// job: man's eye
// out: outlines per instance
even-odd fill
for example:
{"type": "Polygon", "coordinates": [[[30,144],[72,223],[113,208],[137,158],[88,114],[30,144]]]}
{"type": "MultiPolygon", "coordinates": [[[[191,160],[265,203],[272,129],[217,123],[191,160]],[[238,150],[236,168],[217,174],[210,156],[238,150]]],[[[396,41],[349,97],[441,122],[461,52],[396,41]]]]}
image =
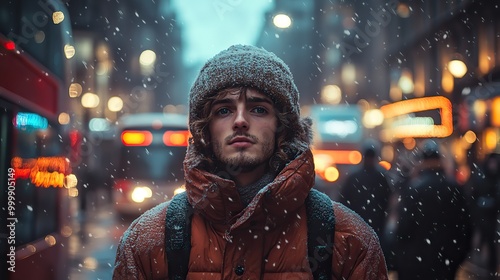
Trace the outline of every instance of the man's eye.
{"type": "Polygon", "coordinates": [[[264,114],[268,112],[268,110],[266,108],[262,107],[255,107],[252,111],[259,114],[264,114]]]}
{"type": "Polygon", "coordinates": [[[229,109],[222,107],[224,108],[217,109],[216,112],[217,115],[225,115],[230,113],[229,109]]]}

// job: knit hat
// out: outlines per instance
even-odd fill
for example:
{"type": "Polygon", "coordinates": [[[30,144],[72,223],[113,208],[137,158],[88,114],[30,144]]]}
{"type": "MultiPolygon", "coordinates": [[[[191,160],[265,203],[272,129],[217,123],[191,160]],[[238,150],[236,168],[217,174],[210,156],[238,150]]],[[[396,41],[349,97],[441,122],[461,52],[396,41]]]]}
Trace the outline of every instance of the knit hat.
{"type": "Polygon", "coordinates": [[[299,115],[300,111],[298,101],[299,97],[299,93],[294,83],[292,75],[288,67],[282,60],[272,53],[260,48],[252,46],[235,45],[215,55],[212,59],[208,60],[201,70],[190,91],[190,108],[189,116],[191,121],[201,118],[199,115],[207,97],[212,96],[221,90],[231,87],[238,87],[242,86],[256,88],[268,95],[275,104],[283,107],[286,111],[290,111],[294,114],[299,115]]]}
{"type": "Polygon", "coordinates": [[[193,137],[186,157],[186,161],[196,166],[199,162],[198,156],[203,155],[199,142],[208,141],[199,135],[192,123],[206,117],[203,113],[203,107],[209,97],[212,97],[222,90],[233,87],[245,87],[254,88],[266,95],[272,100],[276,109],[287,114],[287,118],[291,124],[289,129],[293,129],[295,136],[291,139],[290,148],[298,152],[302,152],[309,148],[311,137],[310,129],[311,119],[300,119],[299,93],[288,66],[274,54],[258,47],[246,45],[234,45],[222,51],[207,61],[201,69],[197,78],[192,86],[189,96],[189,127],[193,137]]]}

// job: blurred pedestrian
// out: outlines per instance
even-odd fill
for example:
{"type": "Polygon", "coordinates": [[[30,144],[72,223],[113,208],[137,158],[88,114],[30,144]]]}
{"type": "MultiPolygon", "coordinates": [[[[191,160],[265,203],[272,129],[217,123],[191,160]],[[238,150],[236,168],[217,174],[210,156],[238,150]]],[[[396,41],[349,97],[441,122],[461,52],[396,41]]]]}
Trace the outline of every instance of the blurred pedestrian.
{"type": "Polygon", "coordinates": [[[453,178],[448,176],[444,170],[442,158],[438,144],[432,140],[426,140],[420,152],[421,161],[420,165],[414,168],[417,173],[413,174],[408,187],[401,190],[401,200],[398,206],[398,223],[396,228],[397,260],[396,266],[399,280],[418,279],[455,279],[455,274],[461,263],[465,260],[470,248],[471,229],[469,213],[463,191],[453,178]]]}
{"type": "MultiPolygon", "coordinates": [[[[203,66],[190,92],[189,125],[192,136],[184,162],[186,192],[173,198],[172,202],[184,197],[192,212],[189,235],[190,247],[185,248],[189,254],[188,262],[177,263],[179,256],[167,259],[165,246],[182,244],[185,236],[165,237],[166,214],[178,210],[178,204],[162,203],[135,220],[124,234],[118,247],[113,279],[313,279],[317,271],[308,261],[308,219],[312,217],[306,211],[306,198],[317,191],[312,191],[315,176],[313,158],[310,148],[311,134],[311,120],[300,118],[299,94],[287,65],[275,55],[258,47],[235,45],[217,54],[203,66]],[[169,273],[179,270],[185,271],[176,278],[169,273]]],[[[333,244],[327,242],[317,257],[322,260],[329,251],[334,258],[325,264],[325,279],[388,279],[384,258],[376,235],[364,221],[352,211],[322,194],[322,204],[329,205],[325,212],[311,213],[322,217],[333,209],[335,217],[333,244]]],[[[326,220],[311,226],[321,227],[326,220]]],[[[182,225],[173,224],[174,230],[182,225]]]]}
{"type": "Polygon", "coordinates": [[[497,219],[500,208],[500,190],[499,176],[500,171],[498,159],[496,154],[490,154],[486,156],[481,167],[474,165],[471,172],[471,176],[466,185],[467,189],[470,193],[470,206],[474,228],[479,236],[479,240],[474,246],[480,253],[485,252],[485,254],[480,254],[486,257],[486,268],[490,277],[489,279],[494,279],[498,263],[497,250],[495,241],[497,234],[497,230],[498,224],[497,219]]]}
{"type": "Polygon", "coordinates": [[[411,167],[405,162],[395,162],[393,168],[386,175],[390,184],[392,192],[390,196],[388,208],[388,213],[384,231],[381,238],[381,243],[386,259],[387,266],[390,271],[396,271],[397,257],[396,253],[397,251],[396,245],[395,229],[397,225],[397,217],[398,205],[400,201],[401,189],[408,187],[410,179],[411,167]]]}
{"type": "Polygon", "coordinates": [[[363,159],[361,165],[349,174],[342,185],[340,191],[339,201],[353,210],[361,216],[375,231],[381,242],[382,248],[386,251],[384,247],[384,240],[383,236],[385,226],[387,221],[389,202],[392,191],[385,176],[386,170],[379,165],[379,152],[378,143],[370,139],[363,144],[362,151],[363,159]]]}

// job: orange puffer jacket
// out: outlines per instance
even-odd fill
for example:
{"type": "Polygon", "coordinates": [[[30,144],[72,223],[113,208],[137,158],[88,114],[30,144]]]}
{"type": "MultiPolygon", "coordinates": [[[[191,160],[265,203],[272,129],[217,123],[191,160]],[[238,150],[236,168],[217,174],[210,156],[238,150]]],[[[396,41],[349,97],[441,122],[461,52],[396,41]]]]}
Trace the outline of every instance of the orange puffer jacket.
{"type": "MultiPolygon", "coordinates": [[[[192,218],[191,249],[187,279],[313,279],[307,256],[307,216],[304,202],[314,182],[314,166],[311,151],[306,151],[285,167],[275,180],[260,191],[247,207],[243,206],[233,182],[197,169],[186,170],[186,188],[190,204],[194,207],[194,213],[192,218]]],[[[165,258],[165,217],[169,202],[165,202],[147,212],[133,222],[120,241],[116,258],[113,279],[168,279],[168,269],[165,258]]],[[[336,220],[334,240],[334,250],[331,279],[388,279],[385,261],[377,238],[374,232],[357,214],[338,203],[334,203],[334,211],[336,220]]]]}

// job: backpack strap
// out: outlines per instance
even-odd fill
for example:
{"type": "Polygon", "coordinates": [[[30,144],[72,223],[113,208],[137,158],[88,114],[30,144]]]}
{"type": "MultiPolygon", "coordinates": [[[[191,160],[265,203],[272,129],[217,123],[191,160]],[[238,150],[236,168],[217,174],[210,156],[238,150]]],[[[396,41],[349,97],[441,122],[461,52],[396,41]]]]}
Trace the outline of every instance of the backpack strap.
{"type": "Polygon", "coordinates": [[[173,280],[181,280],[187,277],[189,258],[191,246],[191,217],[193,213],[192,208],[187,199],[187,194],[184,192],[174,196],[171,201],[166,212],[165,235],[165,241],[168,269],[168,279],[173,280]]]}
{"type": "MultiPolygon", "coordinates": [[[[313,275],[315,280],[325,280],[331,278],[331,270],[333,254],[333,239],[335,227],[335,219],[332,200],[326,195],[312,188],[305,202],[307,214],[308,240],[308,258],[313,275]]],[[[193,213],[192,208],[188,201],[186,193],[182,193],[173,197],[169,205],[166,213],[165,240],[166,251],[168,266],[168,277],[172,280],[182,280],[187,277],[189,258],[191,246],[191,217],[193,213]]]]}
{"type": "Polygon", "coordinates": [[[335,226],[335,218],[332,200],[325,194],[315,189],[311,189],[305,203],[306,203],[308,235],[308,255],[309,263],[315,280],[322,280],[331,279],[331,275],[333,254],[333,245],[335,226]]]}

